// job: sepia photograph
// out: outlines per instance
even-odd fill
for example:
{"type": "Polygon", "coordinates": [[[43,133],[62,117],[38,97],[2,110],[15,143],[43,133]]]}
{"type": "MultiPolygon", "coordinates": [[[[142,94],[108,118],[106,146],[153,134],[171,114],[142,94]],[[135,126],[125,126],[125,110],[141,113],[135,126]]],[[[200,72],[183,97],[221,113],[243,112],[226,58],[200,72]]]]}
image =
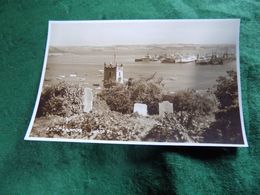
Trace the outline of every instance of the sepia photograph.
{"type": "Polygon", "coordinates": [[[44,61],[39,89],[31,121],[24,140],[120,144],[200,146],[214,146],[247,147],[243,118],[239,63],[239,19],[203,19],[199,20],[119,20],[97,21],[50,21],[44,61]]]}

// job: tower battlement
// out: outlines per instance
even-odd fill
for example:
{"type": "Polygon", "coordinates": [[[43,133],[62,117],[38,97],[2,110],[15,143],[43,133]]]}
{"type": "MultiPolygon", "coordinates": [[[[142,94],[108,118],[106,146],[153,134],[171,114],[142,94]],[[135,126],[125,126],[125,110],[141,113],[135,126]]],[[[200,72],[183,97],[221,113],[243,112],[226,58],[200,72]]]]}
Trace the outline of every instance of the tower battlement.
{"type": "Polygon", "coordinates": [[[115,64],[111,64],[113,63],[108,64],[104,63],[104,75],[103,86],[106,88],[108,88],[116,84],[116,83],[120,83],[123,84],[123,64],[118,65],[117,63],[115,64]]]}

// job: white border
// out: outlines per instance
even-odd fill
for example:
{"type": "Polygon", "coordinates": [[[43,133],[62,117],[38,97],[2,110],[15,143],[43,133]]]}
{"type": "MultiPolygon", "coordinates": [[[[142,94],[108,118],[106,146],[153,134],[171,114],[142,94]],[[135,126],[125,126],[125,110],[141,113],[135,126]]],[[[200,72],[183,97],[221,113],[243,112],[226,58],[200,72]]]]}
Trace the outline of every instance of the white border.
{"type": "Polygon", "coordinates": [[[237,79],[238,91],[239,105],[240,117],[242,132],[244,144],[245,147],[248,147],[248,142],[246,136],[244,121],[243,112],[242,102],[242,98],[241,81],[240,64],[240,51],[239,47],[240,41],[239,42],[240,32],[240,24],[241,22],[239,18],[239,26],[238,39],[236,43],[236,59],[237,71],[236,69],[237,75],[237,79]]]}
{"type": "Polygon", "coordinates": [[[242,95],[241,91],[240,70],[240,66],[239,43],[239,34],[236,43],[236,60],[238,91],[239,105],[241,125],[244,144],[238,144],[204,143],[191,143],[183,142],[185,143],[175,142],[158,142],[136,141],[127,141],[93,140],[76,139],[58,138],[53,138],[31,137],[29,136],[33,126],[37,111],[41,95],[46,70],[49,48],[51,32],[51,24],[60,23],[97,23],[95,22],[103,23],[107,23],[114,22],[118,23],[123,22],[143,22],[147,21],[151,22],[168,21],[203,21],[230,20],[239,20],[239,24],[241,19],[181,19],[173,20],[170,19],[166,20],[105,20],[107,21],[98,20],[82,21],[84,20],[62,21],[49,21],[48,26],[48,33],[43,66],[40,83],[39,87],[36,101],[33,112],[24,140],[33,141],[45,141],[64,142],[87,143],[113,144],[139,145],[143,145],[166,146],[185,146],[216,147],[248,147],[248,143],[246,138],[246,134],[245,130],[243,113],[242,106],[242,95]]]}

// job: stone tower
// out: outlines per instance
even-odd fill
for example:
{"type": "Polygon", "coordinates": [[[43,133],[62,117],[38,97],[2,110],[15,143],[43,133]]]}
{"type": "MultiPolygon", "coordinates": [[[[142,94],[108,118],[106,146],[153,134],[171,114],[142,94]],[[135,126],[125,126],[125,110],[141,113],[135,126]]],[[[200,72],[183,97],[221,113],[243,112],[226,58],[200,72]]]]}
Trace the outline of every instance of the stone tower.
{"type": "Polygon", "coordinates": [[[117,83],[121,83],[122,85],[124,81],[123,78],[123,64],[119,65],[117,64],[116,59],[116,53],[114,50],[114,60],[113,65],[111,62],[108,66],[105,62],[104,65],[104,75],[103,86],[106,88],[108,88],[116,84],[117,83]]]}
{"type": "Polygon", "coordinates": [[[103,86],[106,88],[108,88],[115,84],[117,76],[117,66],[114,65],[110,63],[108,66],[105,62],[104,64],[104,75],[103,86]]]}
{"type": "Polygon", "coordinates": [[[119,65],[116,65],[116,82],[123,84],[123,64],[119,65]]]}
{"type": "Polygon", "coordinates": [[[123,84],[123,64],[119,65],[114,65],[110,63],[109,65],[105,63],[104,64],[104,75],[103,86],[106,88],[108,88],[116,84],[116,83],[120,83],[123,84]]]}

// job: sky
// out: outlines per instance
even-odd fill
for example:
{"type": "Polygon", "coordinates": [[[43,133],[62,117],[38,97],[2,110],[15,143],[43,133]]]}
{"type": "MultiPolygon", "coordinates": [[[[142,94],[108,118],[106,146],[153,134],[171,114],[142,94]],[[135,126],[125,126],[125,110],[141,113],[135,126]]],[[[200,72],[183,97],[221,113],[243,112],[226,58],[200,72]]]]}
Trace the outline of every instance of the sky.
{"type": "Polygon", "coordinates": [[[239,37],[239,25],[240,21],[237,19],[228,19],[224,20],[220,19],[218,20],[123,20],[101,21],[50,21],[49,32],[50,46],[102,46],[125,45],[139,45],[162,44],[236,44],[239,37]]]}

